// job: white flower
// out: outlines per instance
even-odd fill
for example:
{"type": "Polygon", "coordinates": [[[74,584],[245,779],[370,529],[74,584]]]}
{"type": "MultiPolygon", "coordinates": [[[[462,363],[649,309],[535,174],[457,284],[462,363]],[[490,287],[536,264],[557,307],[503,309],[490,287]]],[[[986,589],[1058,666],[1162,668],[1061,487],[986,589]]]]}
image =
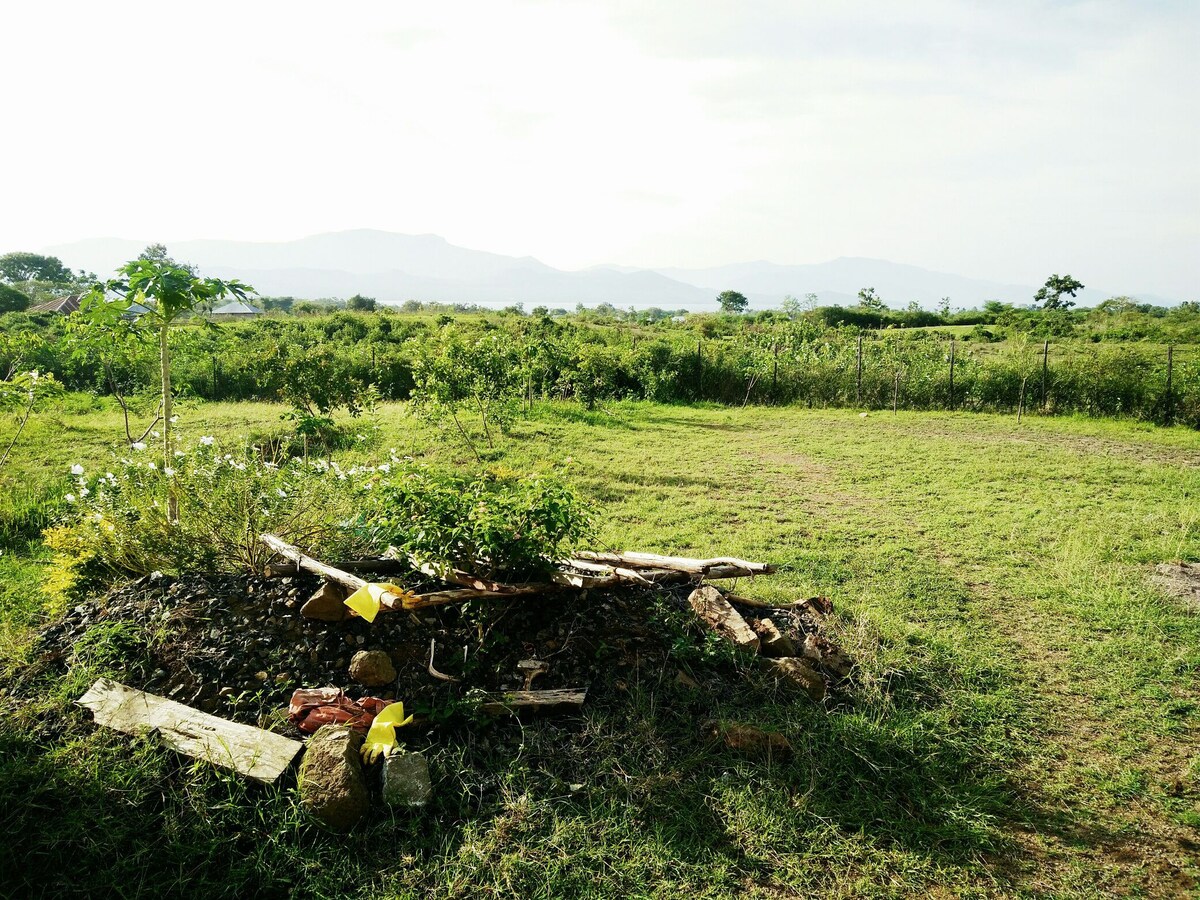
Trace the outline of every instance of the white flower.
{"type": "Polygon", "coordinates": [[[79,464],[76,464],[72,466],[70,471],[72,475],[84,475],[84,470],[83,466],[79,464]]]}
{"type": "Polygon", "coordinates": [[[65,496],[65,500],[69,503],[75,503],[76,499],[75,495],[71,493],[67,493],[65,496]]]}
{"type": "Polygon", "coordinates": [[[90,492],[87,487],[80,487],[80,497],[84,497],[88,496],[90,492]]]}
{"type": "Polygon", "coordinates": [[[164,467],[163,471],[166,476],[170,477],[175,474],[175,470],[170,467],[164,467]]]}
{"type": "Polygon", "coordinates": [[[148,469],[157,471],[157,467],[155,462],[151,461],[146,464],[148,469]]]}
{"type": "Polygon", "coordinates": [[[131,446],[133,450],[141,452],[145,450],[147,445],[143,442],[139,441],[138,442],[134,442],[131,446]]]}
{"type": "Polygon", "coordinates": [[[178,459],[182,458],[186,455],[181,451],[177,450],[174,453],[175,458],[178,459]]]}
{"type": "Polygon", "coordinates": [[[385,474],[389,474],[391,466],[387,463],[383,463],[377,467],[379,471],[385,474]]]}
{"type": "Polygon", "coordinates": [[[286,498],[287,494],[282,488],[277,488],[277,495],[281,498],[286,498]]]}
{"type": "Polygon", "coordinates": [[[169,422],[173,424],[178,422],[179,421],[179,417],[178,415],[174,415],[170,417],[169,422]]]}
{"type": "Polygon", "coordinates": [[[200,439],[200,444],[204,446],[209,446],[213,445],[214,441],[214,437],[210,436],[202,436],[200,439]]]}
{"type": "Polygon", "coordinates": [[[156,430],[151,432],[151,436],[156,439],[161,437],[161,435],[159,431],[156,430]]]}
{"type": "Polygon", "coordinates": [[[356,434],[356,439],[360,442],[365,441],[366,438],[363,434],[359,433],[360,434],[356,434]]]}

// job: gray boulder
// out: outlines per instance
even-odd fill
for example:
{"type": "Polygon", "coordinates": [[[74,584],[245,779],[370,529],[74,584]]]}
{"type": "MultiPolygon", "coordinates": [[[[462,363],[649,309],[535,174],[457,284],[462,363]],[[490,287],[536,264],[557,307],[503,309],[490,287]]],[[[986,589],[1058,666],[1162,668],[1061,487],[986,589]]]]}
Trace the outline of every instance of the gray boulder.
{"type": "Polygon", "coordinates": [[[410,752],[406,753],[393,753],[385,757],[382,769],[383,801],[390,806],[411,807],[422,807],[432,798],[432,787],[428,762],[421,753],[410,752]]]}

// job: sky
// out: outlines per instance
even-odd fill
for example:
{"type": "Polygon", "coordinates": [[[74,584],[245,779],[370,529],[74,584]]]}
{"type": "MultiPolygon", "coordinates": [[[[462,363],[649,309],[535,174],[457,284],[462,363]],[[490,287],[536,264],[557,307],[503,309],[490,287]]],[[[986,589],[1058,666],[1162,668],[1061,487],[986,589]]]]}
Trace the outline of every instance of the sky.
{"type": "Polygon", "coordinates": [[[1090,2],[859,0],[852,4],[779,0],[386,2],[56,2],[5,4],[0,74],[9,111],[0,150],[6,184],[0,195],[0,254],[86,238],[282,240],[353,228],[436,234],[464,247],[538,259],[566,270],[601,264],[702,267],[760,259],[791,265],[859,255],[1004,282],[1039,284],[1051,273],[1069,272],[1091,287],[1200,299],[1200,2],[1090,2]]]}

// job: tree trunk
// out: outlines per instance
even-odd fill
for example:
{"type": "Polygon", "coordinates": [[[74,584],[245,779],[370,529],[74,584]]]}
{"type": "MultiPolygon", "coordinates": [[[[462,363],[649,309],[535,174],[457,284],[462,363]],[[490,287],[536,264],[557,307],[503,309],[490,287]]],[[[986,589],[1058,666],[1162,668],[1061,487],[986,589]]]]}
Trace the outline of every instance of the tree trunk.
{"type": "Polygon", "coordinates": [[[164,320],[160,327],[160,360],[162,391],[162,411],[164,423],[163,438],[163,472],[168,484],[168,520],[173,524],[178,522],[178,501],[173,473],[168,475],[168,470],[173,470],[172,417],[172,403],[168,336],[169,322],[164,320]]]}

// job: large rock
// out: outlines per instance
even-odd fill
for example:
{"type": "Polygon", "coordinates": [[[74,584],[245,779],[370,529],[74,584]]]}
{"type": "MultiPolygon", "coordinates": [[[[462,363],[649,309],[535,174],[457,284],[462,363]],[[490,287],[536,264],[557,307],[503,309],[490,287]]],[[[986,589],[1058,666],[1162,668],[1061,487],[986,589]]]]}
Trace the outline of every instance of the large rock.
{"type": "Polygon", "coordinates": [[[350,677],[360,684],[370,687],[378,687],[390,684],[396,679],[397,673],[388,654],[383,651],[374,650],[356,652],[350,662],[349,671],[350,677]]]}
{"type": "Polygon", "coordinates": [[[325,582],[305,603],[301,608],[300,612],[302,616],[323,621],[340,622],[348,616],[348,609],[344,604],[347,593],[343,587],[333,582],[325,582]]]}
{"type": "Polygon", "coordinates": [[[369,810],[369,795],[360,755],[364,736],[343,725],[326,725],[317,730],[309,740],[299,774],[298,785],[301,805],[323,823],[337,831],[349,831],[369,810]]]}
{"type": "Polygon", "coordinates": [[[703,585],[692,592],[688,599],[691,606],[699,618],[707,625],[740,648],[757,653],[760,643],[759,638],[742,617],[725,598],[719,590],[710,585],[703,585]]]}
{"type": "Polygon", "coordinates": [[[384,758],[382,770],[383,801],[390,806],[411,807],[423,807],[432,797],[432,787],[428,762],[422,754],[413,752],[401,753],[393,752],[384,758]]]}

